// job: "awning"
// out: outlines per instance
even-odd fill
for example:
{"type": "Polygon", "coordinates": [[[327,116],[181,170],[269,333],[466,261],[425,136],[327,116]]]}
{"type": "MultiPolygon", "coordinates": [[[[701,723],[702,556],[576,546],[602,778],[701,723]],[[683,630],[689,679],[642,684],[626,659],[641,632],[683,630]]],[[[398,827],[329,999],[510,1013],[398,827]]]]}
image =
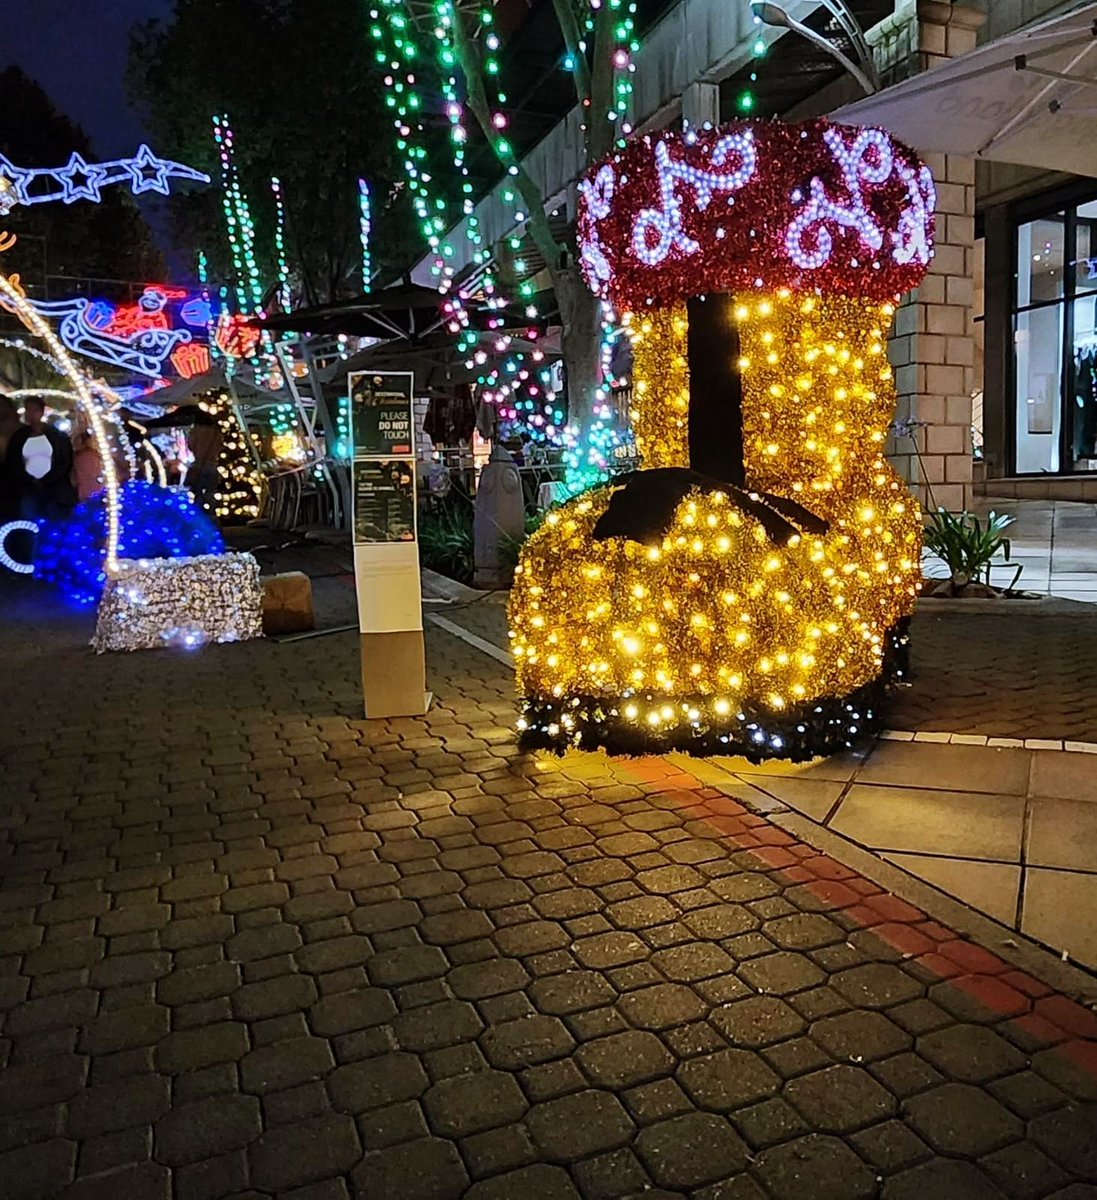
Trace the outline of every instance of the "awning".
{"type": "Polygon", "coordinates": [[[832,117],[842,123],[881,126],[921,153],[938,152],[1030,166],[1048,170],[1097,176],[1097,3],[1086,2],[1069,13],[1007,36],[839,110],[832,117]]]}

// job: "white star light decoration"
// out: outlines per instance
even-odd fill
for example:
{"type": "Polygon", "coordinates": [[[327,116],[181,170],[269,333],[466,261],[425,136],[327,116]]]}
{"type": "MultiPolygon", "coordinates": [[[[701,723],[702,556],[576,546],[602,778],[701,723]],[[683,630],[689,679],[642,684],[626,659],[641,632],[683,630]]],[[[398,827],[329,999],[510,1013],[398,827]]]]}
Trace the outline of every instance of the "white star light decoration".
{"type": "Polygon", "coordinates": [[[142,144],[134,157],[89,164],[79,153],[73,153],[66,165],[59,168],[19,168],[0,154],[0,217],[18,205],[32,205],[60,201],[68,205],[81,200],[100,202],[103,187],[115,184],[127,184],[135,195],[153,191],[165,195],[169,194],[171,179],[182,179],[209,184],[210,176],[182,164],[157,157],[146,144],[142,144]]]}

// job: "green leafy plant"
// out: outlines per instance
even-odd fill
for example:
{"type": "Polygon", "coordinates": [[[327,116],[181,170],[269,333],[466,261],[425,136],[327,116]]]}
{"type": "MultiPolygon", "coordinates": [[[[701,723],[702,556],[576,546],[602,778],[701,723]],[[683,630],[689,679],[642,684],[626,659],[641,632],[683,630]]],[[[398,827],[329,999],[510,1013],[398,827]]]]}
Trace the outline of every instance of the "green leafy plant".
{"type": "Polygon", "coordinates": [[[523,533],[519,536],[503,536],[500,540],[499,554],[502,564],[512,572],[517,565],[522,548],[530,535],[540,528],[544,521],[547,512],[542,511],[531,514],[527,513],[523,533]]]}
{"type": "Polygon", "coordinates": [[[982,583],[989,587],[991,569],[995,559],[1001,554],[1002,565],[1018,567],[1007,591],[1012,591],[1023,569],[1020,565],[1010,564],[1011,542],[1005,532],[1015,519],[1011,516],[992,512],[984,519],[967,511],[956,514],[940,508],[927,514],[925,544],[949,569],[952,595],[960,595],[970,583],[982,583]]]}
{"type": "Polygon", "coordinates": [[[452,493],[436,508],[421,514],[418,530],[420,557],[423,566],[463,583],[472,584],[474,575],[474,552],[473,509],[468,498],[458,493],[452,493]]]}

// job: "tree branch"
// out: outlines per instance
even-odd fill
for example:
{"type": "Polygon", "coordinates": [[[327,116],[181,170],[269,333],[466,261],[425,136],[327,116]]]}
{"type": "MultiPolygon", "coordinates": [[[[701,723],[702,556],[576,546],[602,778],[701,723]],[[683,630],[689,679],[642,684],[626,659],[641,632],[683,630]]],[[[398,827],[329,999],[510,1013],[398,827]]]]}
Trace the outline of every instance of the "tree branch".
{"type": "Polygon", "coordinates": [[[544,206],[544,198],[540,189],[514,154],[508,155],[499,150],[500,134],[492,124],[490,107],[483,78],[473,54],[473,50],[463,25],[460,11],[455,8],[453,25],[454,47],[458,65],[466,81],[467,101],[497,159],[508,171],[511,166],[516,167],[516,174],[506,176],[514,180],[528,213],[531,236],[555,281],[558,268],[558,260],[567,250],[554,237],[544,206]]]}
{"type": "Polygon", "coordinates": [[[586,115],[588,156],[586,165],[591,165],[607,155],[612,149],[616,134],[616,125],[608,120],[608,113],[614,109],[615,71],[612,58],[614,45],[613,27],[615,18],[608,4],[603,2],[595,14],[595,27],[591,92],[591,103],[586,115]]]}
{"type": "Polygon", "coordinates": [[[580,49],[581,34],[575,10],[570,0],[553,0],[553,4],[568,53],[574,65],[573,74],[578,102],[582,106],[591,102],[591,80],[589,66],[585,55],[580,49]]]}

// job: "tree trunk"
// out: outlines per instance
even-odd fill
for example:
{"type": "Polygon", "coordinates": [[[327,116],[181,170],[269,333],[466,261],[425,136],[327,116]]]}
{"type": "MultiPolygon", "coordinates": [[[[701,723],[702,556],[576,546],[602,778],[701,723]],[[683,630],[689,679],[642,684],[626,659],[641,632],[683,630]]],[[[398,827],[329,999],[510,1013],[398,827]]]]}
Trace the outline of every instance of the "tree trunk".
{"type": "Polygon", "coordinates": [[[587,287],[579,267],[575,264],[553,272],[554,289],[562,323],[562,350],[566,373],[568,404],[568,424],[574,428],[578,447],[585,453],[597,403],[596,394],[601,384],[600,340],[601,331],[600,303],[587,287]]]}

